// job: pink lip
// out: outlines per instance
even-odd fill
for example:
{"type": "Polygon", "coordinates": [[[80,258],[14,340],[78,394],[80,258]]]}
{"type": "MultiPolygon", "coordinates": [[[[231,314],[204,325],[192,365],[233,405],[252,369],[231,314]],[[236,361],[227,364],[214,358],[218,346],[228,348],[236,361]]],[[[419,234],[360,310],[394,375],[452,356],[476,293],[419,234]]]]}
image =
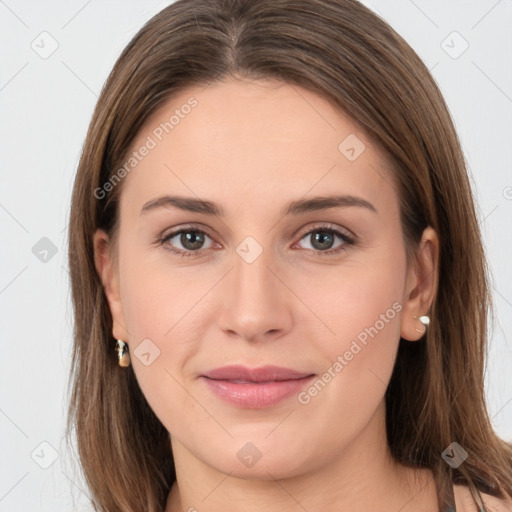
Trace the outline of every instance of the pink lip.
{"type": "Polygon", "coordinates": [[[266,366],[252,369],[238,365],[218,368],[207,372],[201,376],[210,388],[218,397],[235,406],[249,408],[259,408],[268,407],[276,404],[298,391],[313,378],[314,374],[301,372],[286,368],[274,366],[266,366]]]}

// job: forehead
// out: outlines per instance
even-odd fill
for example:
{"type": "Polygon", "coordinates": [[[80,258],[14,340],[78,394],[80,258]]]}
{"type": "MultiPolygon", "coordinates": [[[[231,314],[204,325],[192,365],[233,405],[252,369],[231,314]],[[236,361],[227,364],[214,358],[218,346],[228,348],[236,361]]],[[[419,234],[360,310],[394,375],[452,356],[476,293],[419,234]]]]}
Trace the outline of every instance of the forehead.
{"type": "Polygon", "coordinates": [[[230,79],[219,83],[188,88],[175,95],[149,117],[133,142],[128,157],[145,146],[150,147],[138,160],[123,185],[122,203],[139,204],[164,193],[184,193],[210,199],[234,208],[280,204],[301,197],[310,192],[315,195],[336,192],[363,195],[374,204],[396,201],[395,192],[386,158],[368,138],[358,125],[323,98],[303,88],[280,82],[230,79]]]}

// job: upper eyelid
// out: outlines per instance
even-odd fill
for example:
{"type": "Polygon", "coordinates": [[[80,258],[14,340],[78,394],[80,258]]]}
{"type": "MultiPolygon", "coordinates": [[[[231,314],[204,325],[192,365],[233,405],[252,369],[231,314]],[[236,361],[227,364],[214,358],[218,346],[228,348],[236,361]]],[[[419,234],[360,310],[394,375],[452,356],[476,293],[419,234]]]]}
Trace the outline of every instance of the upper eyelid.
{"type": "Polygon", "coordinates": [[[214,237],[210,235],[207,229],[198,226],[192,225],[185,225],[180,227],[170,229],[163,232],[161,236],[162,239],[168,238],[172,238],[177,235],[183,232],[191,231],[195,231],[203,233],[209,236],[214,241],[214,237]]]}
{"type": "Polygon", "coordinates": [[[295,236],[299,236],[300,233],[301,238],[306,235],[314,231],[324,229],[332,229],[340,232],[350,238],[355,239],[356,235],[346,228],[334,224],[332,223],[326,222],[320,224],[316,226],[306,228],[297,232],[295,236]]]}

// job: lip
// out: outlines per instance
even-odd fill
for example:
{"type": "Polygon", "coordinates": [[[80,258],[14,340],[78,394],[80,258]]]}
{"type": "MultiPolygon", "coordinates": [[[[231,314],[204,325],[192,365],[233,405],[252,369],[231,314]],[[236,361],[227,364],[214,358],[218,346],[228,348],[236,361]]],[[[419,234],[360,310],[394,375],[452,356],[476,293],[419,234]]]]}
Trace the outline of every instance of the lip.
{"type": "Polygon", "coordinates": [[[202,374],[201,378],[215,395],[229,404],[244,408],[258,409],[275,405],[297,392],[311,381],[315,375],[310,373],[277,366],[266,366],[252,369],[244,366],[234,365],[214,369],[202,374]]]}

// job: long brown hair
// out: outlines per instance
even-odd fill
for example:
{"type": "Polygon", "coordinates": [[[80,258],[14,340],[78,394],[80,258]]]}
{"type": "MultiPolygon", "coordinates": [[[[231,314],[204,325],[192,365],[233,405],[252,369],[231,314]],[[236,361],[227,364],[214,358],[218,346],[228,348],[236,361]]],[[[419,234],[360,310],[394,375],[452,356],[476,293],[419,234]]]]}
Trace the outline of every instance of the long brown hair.
{"type": "Polygon", "coordinates": [[[94,192],[112,178],[145,120],[169,97],[191,85],[206,84],[233,76],[279,80],[316,92],[358,123],[389,156],[398,187],[404,244],[411,262],[425,226],[433,226],[440,239],[440,272],[436,298],[430,312],[431,322],[424,340],[414,344],[401,339],[396,364],[386,395],[387,433],[392,456],[405,465],[432,468],[442,511],[450,501],[451,483],[463,483],[501,498],[512,495],[512,448],[493,432],[484,397],[484,366],[486,353],[488,313],[493,314],[487,266],[463,153],[445,102],[430,72],[409,45],[381,18],[355,0],[178,0],[149,20],[120,55],[102,91],[87,134],[74,185],[69,226],[69,261],[75,324],[68,429],[76,428],[76,438],[81,465],[96,509],[107,512],[163,511],[170,488],[176,477],[168,432],[147,404],[131,368],[119,368],[112,335],[112,319],[100,279],[94,266],[93,234],[99,227],[115,238],[121,180],[103,199],[94,192]],[[453,469],[440,455],[453,441],[461,445],[469,455],[462,465],[453,469]]]}

